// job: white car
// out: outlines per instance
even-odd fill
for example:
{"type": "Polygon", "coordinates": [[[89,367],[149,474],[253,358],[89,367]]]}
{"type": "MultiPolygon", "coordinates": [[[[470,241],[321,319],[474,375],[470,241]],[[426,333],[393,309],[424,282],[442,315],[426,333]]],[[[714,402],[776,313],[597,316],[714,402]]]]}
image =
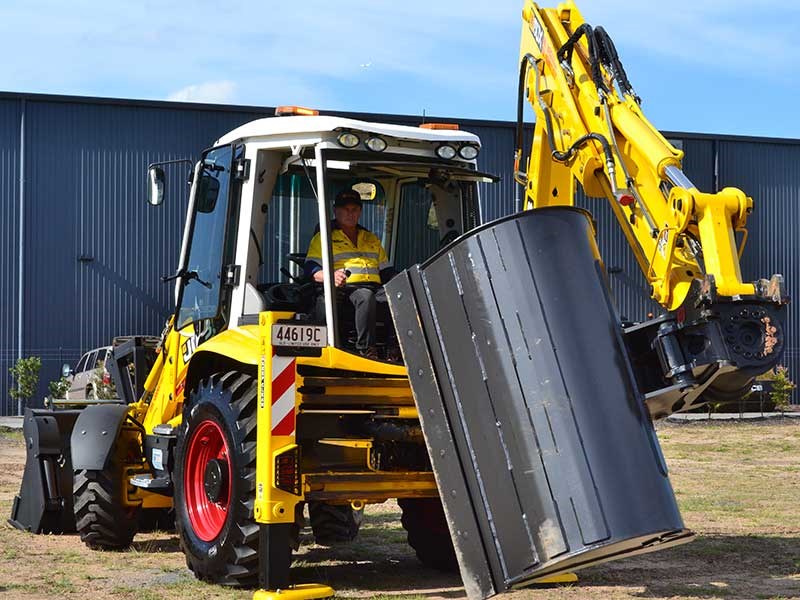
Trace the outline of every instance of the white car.
{"type": "Polygon", "coordinates": [[[91,350],[83,355],[73,370],[70,365],[65,364],[62,369],[62,374],[68,379],[70,386],[65,398],[73,400],[79,399],[96,400],[105,395],[101,391],[98,395],[98,387],[100,383],[105,387],[113,385],[110,374],[104,366],[110,355],[111,347],[107,346],[91,350]],[[102,373],[97,373],[97,369],[102,367],[102,373]],[[96,380],[98,375],[101,381],[96,380]]]}

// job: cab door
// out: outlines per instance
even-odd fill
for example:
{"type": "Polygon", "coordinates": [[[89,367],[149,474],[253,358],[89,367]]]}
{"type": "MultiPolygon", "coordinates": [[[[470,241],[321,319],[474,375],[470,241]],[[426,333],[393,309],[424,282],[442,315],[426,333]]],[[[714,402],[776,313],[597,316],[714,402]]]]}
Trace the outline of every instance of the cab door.
{"type": "MultiPolygon", "coordinates": [[[[230,303],[230,287],[235,282],[227,280],[228,266],[232,266],[238,221],[239,186],[234,183],[231,173],[233,162],[243,154],[244,147],[223,146],[209,151],[203,157],[195,193],[189,239],[185,262],[179,270],[180,284],[176,320],[177,329],[207,321],[212,321],[214,334],[226,326],[227,307],[230,303]]],[[[208,329],[207,323],[202,329],[208,329]]]]}

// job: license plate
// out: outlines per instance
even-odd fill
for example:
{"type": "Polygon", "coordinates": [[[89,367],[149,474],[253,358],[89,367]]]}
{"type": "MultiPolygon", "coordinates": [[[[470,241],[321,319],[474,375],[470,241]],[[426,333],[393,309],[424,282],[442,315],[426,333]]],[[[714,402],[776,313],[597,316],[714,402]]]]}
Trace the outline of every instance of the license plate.
{"type": "Polygon", "coordinates": [[[273,324],[272,330],[271,342],[273,346],[308,347],[323,347],[327,346],[327,331],[325,326],[300,325],[290,324],[273,324]]]}

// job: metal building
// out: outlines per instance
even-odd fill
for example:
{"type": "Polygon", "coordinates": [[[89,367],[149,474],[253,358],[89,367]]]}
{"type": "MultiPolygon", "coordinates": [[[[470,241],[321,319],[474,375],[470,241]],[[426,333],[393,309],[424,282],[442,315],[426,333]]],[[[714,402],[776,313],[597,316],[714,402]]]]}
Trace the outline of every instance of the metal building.
{"type": "MultiPolygon", "coordinates": [[[[167,204],[154,211],[144,201],[145,169],[152,161],[194,157],[225,132],[249,120],[272,115],[274,109],[5,93],[0,93],[0,415],[15,414],[17,406],[9,397],[8,369],[19,356],[40,356],[43,363],[35,405],[40,405],[49,381],[57,379],[63,362],[74,364],[84,351],[108,343],[115,334],[160,333],[172,305],[172,286],[160,283],[160,276],[175,270],[187,199],[186,185],[180,169],[171,169],[167,204]]],[[[737,186],[756,199],[756,210],[747,225],[750,233],[743,265],[745,279],[783,272],[791,295],[800,283],[800,245],[795,229],[800,220],[800,141],[673,133],[668,136],[686,150],[685,171],[702,191],[715,191],[726,186],[737,186]]],[[[595,214],[600,245],[623,316],[639,320],[655,307],[647,299],[643,278],[605,201],[581,199],[581,203],[595,214]]],[[[511,174],[515,124],[509,122],[460,120],[461,126],[483,138],[480,169],[502,175],[502,183],[482,189],[483,218],[493,219],[513,212],[516,192],[511,174]]],[[[787,362],[793,376],[800,377],[799,346],[800,308],[790,305],[787,362]]],[[[416,125],[421,117],[335,113],[349,117],[416,125]]]]}

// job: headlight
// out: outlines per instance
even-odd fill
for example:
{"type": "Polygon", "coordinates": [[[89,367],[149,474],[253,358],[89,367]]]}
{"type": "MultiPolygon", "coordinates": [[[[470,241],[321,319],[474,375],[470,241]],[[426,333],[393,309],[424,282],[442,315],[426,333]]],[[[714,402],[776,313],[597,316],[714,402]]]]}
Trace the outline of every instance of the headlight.
{"type": "Polygon", "coordinates": [[[446,160],[450,160],[456,157],[457,153],[456,149],[452,146],[447,144],[443,144],[438,146],[435,151],[438,157],[446,160]]]}
{"type": "Polygon", "coordinates": [[[379,137],[371,137],[366,140],[365,144],[368,149],[375,152],[380,152],[384,151],[387,147],[387,142],[383,139],[379,137]]]}
{"type": "Polygon", "coordinates": [[[468,160],[474,160],[478,156],[479,150],[478,146],[469,144],[463,146],[459,149],[458,153],[463,159],[468,160]]]}
{"type": "Polygon", "coordinates": [[[361,142],[358,136],[352,133],[348,132],[344,132],[339,135],[337,139],[340,145],[346,148],[354,148],[361,142]]]}

